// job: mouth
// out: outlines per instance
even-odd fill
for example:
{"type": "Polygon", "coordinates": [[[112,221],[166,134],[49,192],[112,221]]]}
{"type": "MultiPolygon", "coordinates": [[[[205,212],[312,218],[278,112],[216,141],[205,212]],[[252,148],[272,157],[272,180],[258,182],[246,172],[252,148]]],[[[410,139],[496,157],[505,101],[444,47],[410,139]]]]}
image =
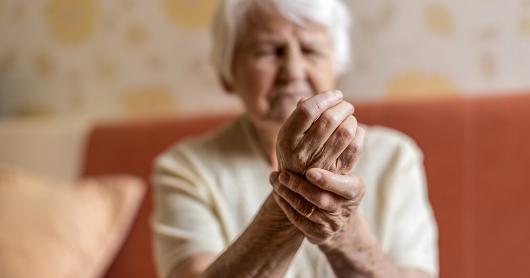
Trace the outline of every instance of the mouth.
{"type": "Polygon", "coordinates": [[[278,93],[275,97],[271,98],[269,102],[269,111],[274,119],[280,122],[285,121],[296,107],[298,102],[302,99],[308,97],[308,94],[298,93],[278,93]]]}
{"type": "Polygon", "coordinates": [[[311,94],[307,93],[295,92],[297,93],[278,93],[271,99],[271,103],[284,102],[292,102],[296,103],[300,100],[307,97],[311,96],[311,94]]]}

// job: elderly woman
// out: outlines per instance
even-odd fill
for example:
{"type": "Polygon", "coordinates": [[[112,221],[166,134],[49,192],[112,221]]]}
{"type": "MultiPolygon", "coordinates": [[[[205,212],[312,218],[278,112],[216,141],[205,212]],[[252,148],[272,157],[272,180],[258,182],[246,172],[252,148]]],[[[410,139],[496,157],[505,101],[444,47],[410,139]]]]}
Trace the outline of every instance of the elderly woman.
{"type": "Polygon", "coordinates": [[[246,109],[246,113],[221,129],[209,135],[176,145],[157,159],[153,178],[156,192],[156,205],[153,221],[156,258],[160,275],[164,277],[405,277],[432,277],[437,275],[436,227],[427,197],[421,155],[414,143],[403,134],[381,127],[360,127],[353,115],[354,107],[343,99],[342,93],[335,90],[337,76],[347,67],[349,48],[349,19],[346,7],[338,0],[221,0],[214,23],[213,59],[223,85],[227,92],[239,96],[246,109]]]}

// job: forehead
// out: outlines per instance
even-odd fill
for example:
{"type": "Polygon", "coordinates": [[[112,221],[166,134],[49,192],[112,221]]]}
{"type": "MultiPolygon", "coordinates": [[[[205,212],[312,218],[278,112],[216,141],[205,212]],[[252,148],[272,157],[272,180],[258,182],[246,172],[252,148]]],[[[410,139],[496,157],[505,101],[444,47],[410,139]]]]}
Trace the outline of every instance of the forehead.
{"type": "Polygon", "coordinates": [[[264,1],[259,4],[252,4],[248,9],[246,15],[241,22],[239,36],[241,41],[255,40],[262,38],[281,38],[287,36],[295,36],[299,39],[303,40],[318,41],[327,41],[330,39],[326,28],[322,25],[315,22],[307,21],[307,20],[300,24],[295,23],[284,17],[271,1],[264,1]]]}

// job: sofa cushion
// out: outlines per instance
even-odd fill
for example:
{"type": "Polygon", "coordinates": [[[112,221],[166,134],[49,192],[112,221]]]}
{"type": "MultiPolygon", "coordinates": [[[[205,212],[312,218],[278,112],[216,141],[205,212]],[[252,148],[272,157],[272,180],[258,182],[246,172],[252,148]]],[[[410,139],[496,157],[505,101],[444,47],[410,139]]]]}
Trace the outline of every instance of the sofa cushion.
{"type": "Polygon", "coordinates": [[[104,273],[120,247],[139,206],[144,190],[141,180],[128,176],[118,176],[85,180],[73,185],[36,176],[6,167],[0,167],[0,277],[100,277],[104,273]]]}

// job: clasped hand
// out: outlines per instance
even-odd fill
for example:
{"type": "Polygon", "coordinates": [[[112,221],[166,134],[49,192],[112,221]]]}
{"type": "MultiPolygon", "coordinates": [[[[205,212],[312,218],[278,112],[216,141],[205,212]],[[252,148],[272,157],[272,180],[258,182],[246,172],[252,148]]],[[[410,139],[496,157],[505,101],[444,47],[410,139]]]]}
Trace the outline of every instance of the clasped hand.
{"type": "Polygon", "coordinates": [[[292,224],[298,228],[311,242],[323,248],[333,248],[342,242],[344,232],[350,228],[352,218],[356,217],[356,210],[361,201],[364,194],[364,186],[360,177],[349,175],[359,156],[364,138],[364,130],[357,126],[357,121],[352,115],[354,111],[353,106],[342,99],[342,94],[338,91],[329,91],[312,97],[300,102],[280,130],[278,137],[276,150],[278,159],[279,170],[270,174],[270,181],[274,188],[273,197],[278,205],[292,224]]]}

